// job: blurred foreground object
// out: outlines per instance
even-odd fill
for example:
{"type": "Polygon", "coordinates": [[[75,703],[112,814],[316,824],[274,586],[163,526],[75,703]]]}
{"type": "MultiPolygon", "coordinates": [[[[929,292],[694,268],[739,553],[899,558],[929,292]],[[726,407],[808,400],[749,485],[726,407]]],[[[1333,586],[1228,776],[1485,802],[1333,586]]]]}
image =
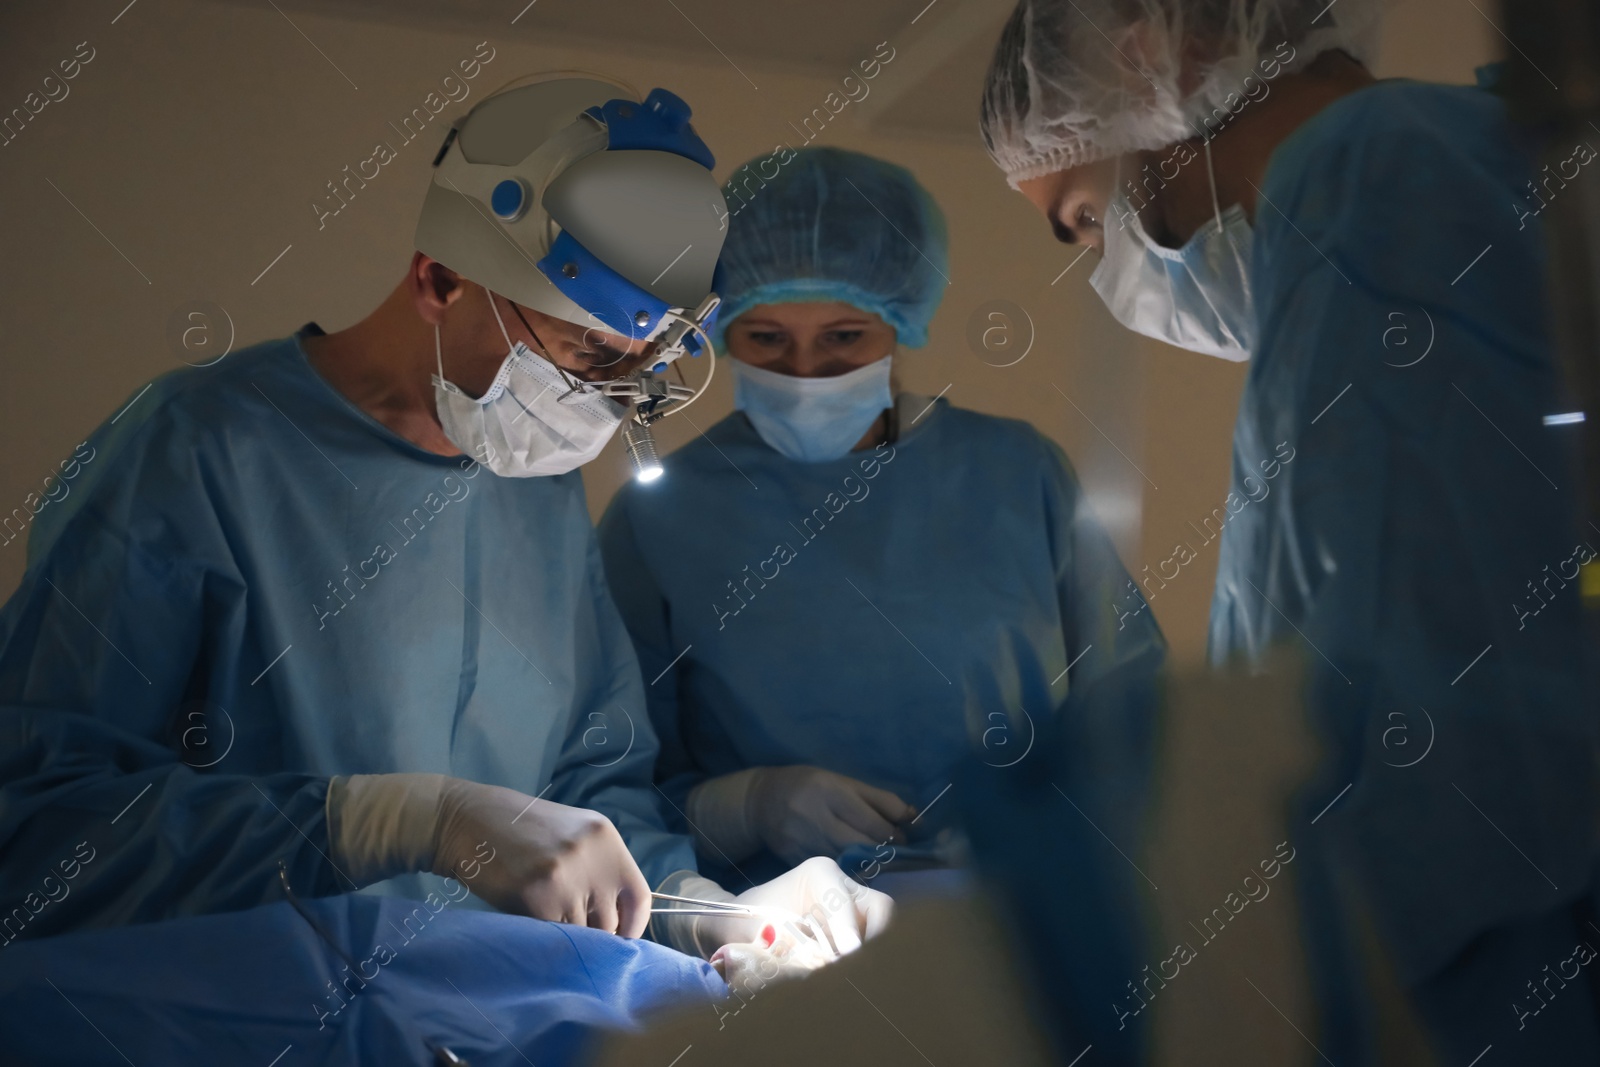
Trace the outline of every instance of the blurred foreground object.
{"type": "MultiPolygon", "coordinates": [[[[1588,149],[1587,163],[1600,145],[1600,11],[1590,0],[1524,0],[1500,5],[1499,17],[1513,50],[1507,59],[1505,91],[1516,116],[1544,146],[1541,189],[1533,193],[1549,240],[1551,308],[1554,337],[1573,400],[1569,409],[1552,415],[1570,417],[1566,425],[1581,425],[1585,521],[1600,530],[1600,181],[1592,169],[1573,165],[1575,145],[1588,149]]],[[[1592,639],[1600,635],[1600,560],[1584,565],[1582,592],[1592,639]]]]}
{"type": "Polygon", "coordinates": [[[903,907],[888,931],[853,957],[797,983],[742,991],[718,1012],[690,1014],[658,1029],[616,1040],[599,1062],[605,1066],[666,1063],[691,1045],[694,1064],[746,1063],[754,1055],[764,1064],[1041,1063],[1131,1063],[1147,1061],[1153,1039],[1156,1063],[1318,1063],[1318,1055],[1294,1029],[1311,1030],[1310,992],[1298,930],[1293,842],[1285,848],[1289,794],[1303,782],[1313,760],[1300,702],[1301,673],[1292,667],[1264,677],[1200,676],[1171,686],[1158,762],[1167,771],[1155,803],[1150,848],[1104,836],[1094,824],[1125,832],[1091,815],[1116,795],[1089,764],[1072,760],[1073,728],[1043,738],[1037,756],[1009,768],[978,768],[956,783],[987,888],[981,895],[903,907]],[[1195,946],[1178,977],[1146,999],[1148,1016],[1132,993],[1171,951],[1176,940],[1195,946]],[[1212,907],[1241,907],[1212,945],[1188,923],[1221,928],[1212,907]],[[1224,903],[1246,892],[1260,896],[1259,908],[1224,903]]]}
{"type": "Polygon", "coordinates": [[[692,1047],[686,1061],[698,1067],[758,1063],[772,1067],[795,1064],[989,1063],[1028,1067],[1052,1062],[1026,1011],[1024,981],[1004,947],[1000,927],[979,901],[936,901],[903,910],[888,931],[855,954],[804,979],[780,984],[763,983],[757,966],[740,967],[731,974],[736,991],[720,1007],[690,1011],[644,1033],[616,1036],[596,1061],[598,1067],[644,1064],[660,1067],[692,1047]]]}

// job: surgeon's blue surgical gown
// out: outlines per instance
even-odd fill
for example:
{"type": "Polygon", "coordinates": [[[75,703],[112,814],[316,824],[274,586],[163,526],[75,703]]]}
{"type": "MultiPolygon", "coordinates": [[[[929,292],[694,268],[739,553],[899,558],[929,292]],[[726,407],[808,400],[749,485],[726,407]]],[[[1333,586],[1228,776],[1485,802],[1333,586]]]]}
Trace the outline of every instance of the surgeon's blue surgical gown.
{"type": "MultiPolygon", "coordinates": [[[[1571,408],[1562,396],[1548,329],[1546,252],[1538,209],[1560,180],[1529,190],[1534,173],[1498,99],[1483,90],[1387,81],[1334,102],[1281,145],[1271,159],[1256,209],[1252,272],[1261,327],[1235,429],[1232,486],[1211,620],[1211,651],[1217,661],[1301,635],[1314,680],[1314,719],[1329,747],[1323,774],[1306,789],[1294,842],[1307,857],[1302,888],[1310,912],[1306,935],[1323,977],[1322,1002],[1337,1012],[1353,1004],[1342,991],[1361,974],[1361,931],[1332,917],[1366,910],[1395,970],[1443,1041],[1444,1062],[1466,1063],[1491,1043],[1510,1062],[1597,1062],[1592,977],[1587,970],[1545,1010],[1525,985],[1600,936],[1574,909],[1593,888],[1600,793],[1596,693],[1586,687],[1576,567],[1600,545],[1600,529],[1579,529],[1572,429],[1545,426],[1542,417],[1571,408]],[[1264,464],[1280,465],[1269,495],[1259,501],[1264,464]]],[[[1340,1023],[1325,1022],[1323,1051],[1336,1063],[1362,1062],[1356,1047],[1372,1034],[1348,1011],[1340,1023]]]]}
{"type": "MultiPolygon", "coordinates": [[[[621,489],[601,523],[601,542],[611,583],[641,659],[649,706],[663,746],[657,776],[678,809],[694,783],[748,767],[810,764],[865,781],[928,811],[912,834],[948,821],[937,802],[963,758],[1006,767],[1026,758],[1038,728],[1106,678],[1132,674],[1144,699],[1129,702],[1097,736],[1099,762],[1128,781],[1142,780],[1150,737],[1154,673],[1164,654],[1164,641],[1149,613],[1118,619],[1129,578],[1058,448],[1026,424],[902,395],[897,441],[830,461],[804,464],[784,457],[762,441],[743,413],[737,411],[670,456],[662,480],[621,489]]],[[[895,868],[887,850],[846,870],[864,878],[895,868]]],[[[756,881],[781,867],[765,852],[737,869],[756,881]]]]}
{"type": "MultiPolygon", "coordinates": [[[[651,883],[694,862],[687,839],[664,832],[649,774],[656,753],[633,649],[607,593],[579,475],[513,479],[418,449],[357,409],[314,372],[296,336],[161,378],[90,439],[94,452],[64,500],[41,510],[30,538],[30,567],[0,621],[0,900],[37,899],[25,935],[242,907],[282,899],[275,864],[285,858],[294,887],[307,897],[351,888],[330,864],[323,804],[329,775],[427,771],[459,776],[601,811],[615,821],[651,883]],[[46,900],[40,887],[81,841],[96,855],[61,902],[46,900]]],[[[431,875],[394,880],[416,894],[431,875]]]]}

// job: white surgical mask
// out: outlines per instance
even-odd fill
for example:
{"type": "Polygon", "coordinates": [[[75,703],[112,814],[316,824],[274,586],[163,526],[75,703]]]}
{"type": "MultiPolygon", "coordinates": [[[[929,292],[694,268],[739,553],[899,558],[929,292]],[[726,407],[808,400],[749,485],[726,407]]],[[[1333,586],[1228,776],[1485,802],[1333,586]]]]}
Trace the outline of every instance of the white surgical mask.
{"type": "Polygon", "coordinates": [[[1246,361],[1255,342],[1256,316],[1249,272],[1252,229],[1239,204],[1220,211],[1208,146],[1206,151],[1215,215],[1180,248],[1171,250],[1156,243],[1146,233],[1123,192],[1116,192],[1110,203],[1104,230],[1104,256],[1089,280],[1115,318],[1133,331],[1183,348],[1235,361],[1246,361]]]}
{"type": "Polygon", "coordinates": [[[478,399],[471,398],[456,385],[444,379],[439,331],[435,328],[439,374],[433,378],[436,409],[443,430],[450,441],[495,474],[509,478],[564,474],[595,458],[619,426],[627,411],[622,405],[587,387],[574,392],[559,369],[519,341],[513,344],[490,295],[491,306],[510,350],[488,390],[478,399]]]}
{"type": "Polygon", "coordinates": [[[891,355],[842,375],[819,378],[802,378],[756,367],[734,360],[735,407],[745,413],[762,439],[782,455],[800,462],[820,462],[838,459],[848,454],[886,408],[893,406],[890,385],[891,355]]]}

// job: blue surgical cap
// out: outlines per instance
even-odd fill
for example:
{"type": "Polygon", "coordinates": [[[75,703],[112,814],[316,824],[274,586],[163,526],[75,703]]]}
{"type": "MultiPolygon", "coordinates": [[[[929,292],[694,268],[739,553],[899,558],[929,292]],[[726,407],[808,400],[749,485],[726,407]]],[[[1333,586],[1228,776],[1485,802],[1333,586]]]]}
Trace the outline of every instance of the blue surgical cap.
{"type": "Polygon", "coordinates": [[[729,210],[729,230],[720,261],[724,275],[714,340],[721,351],[727,325],[755,305],[803,302],[840,302],[877,314],[896,330],[899,344],[919,348],[927,343],[927,327],[942,298],[947,281],[947,238],[943,214],[931,197],[907,169],[863,154],[835,148],[820,147],[777,152],[740,167],[723,187],[729,210]]]}

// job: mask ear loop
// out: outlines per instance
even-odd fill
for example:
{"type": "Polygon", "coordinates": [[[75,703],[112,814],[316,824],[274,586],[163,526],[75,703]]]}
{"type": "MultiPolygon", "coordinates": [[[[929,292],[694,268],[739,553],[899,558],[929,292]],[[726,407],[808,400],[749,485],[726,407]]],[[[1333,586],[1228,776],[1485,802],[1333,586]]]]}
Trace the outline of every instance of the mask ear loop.
{"type": "MultiPolygon", "coordinates": [[[[1235,261],[1242,284],[1248,289],[1249,283],[1249,273],[1237,243],[1226,230],[1222,221],[1210,146],[1210,138],[1203,141],[1204,145],[1208,176],[1219,238],[1224,239],[1235,261]]],[[[1208,305],[1211,300],[1207,297],[1208,305]]]]}
{"type": "Polygon", "coordinates": [[[549,350],[538,336],[536,332],[521,313],[520,309],[515,303],[508,300],[514,312],[524,327],[543,351],[538,354],[557,371],[568,388],[559,400],[583,391],[587,383],[573,377],[552,359],[549,355],[549,350]]]}
{"type": "Polygon", "coordinates": [[[1219,202],[1210,146],[1210,139],[1206,139],[1203,143],[1205,154],[1210,191],[1219,232],[1222,226],[1220,206],[1219,202]]]}
{"type": "MultiPolygon", "coordinates": [[[[526,320],[522,320],[525,327],[534,339],[545,351],[537,354],[553,367],[568,386],[568,391],[561,399],[580,391],[584,385],[569,376],[566,371],[552,360],[548,354],[548,349],[538,337],[526,320]]],[[[508,352],[514,352],[515,344],[510,337],[494,299],[494,294],[484,286],[485,292],[498,325],[506,342],[508,352]]],[[[513,308],[521,320],[521,315],[513,303],[513,308]]]]}
{"type": "Polygon", "coordinates": [[[1107,201],[1104,215],[1100,221],[1103,239],[1101,254],[1103,259],[1110,245],[1109,228],[1111,220],[1115,215],[1118,231],[1128,231],[1128,239],[1146,249],[1159,247],[1156,241],[1149,235],[1139,215],[1140,211],[1151,203],[1148,199],[1138,208],[1134,207],[1133,202],[1121,188],[1123,180],[1121,175],[1122,155],[1117,156],[1113,189],[1107,201]],[[1116,199],[1120,196],[1126,210],[1119,216],[1115,209],[1116,199]]]}
{"type": "Polygon", "coordinates": [[[491,310],[506,342],[508,353],[515,348],[496,305],[491,291],[484,287],[484,291],[491,306],[491,310]]]}
{"type": "MultiPolygon", "coordinates": [[[[438,374],[438,380],[442,388],[448,392],[460,395],[465,395],[460,388],[444,377],[442,362],[442,350],[441,331],[439,325],[435,324],[434,331],[435,335],[436,363],[438,374]]],[[[487,442],[483,444],[484,456],[474,457],[475,462],[486,462],[490,455],[487,442]]],[[[478,415],[481,422],[482,417],[481,406],[478,415]]]]}
{"type": "MultiPolygon", "coordinates": [[[[1225,232],[1222,220],[1209,140],[1206,139],[1204,145],[1208,176],[1215,217],[1219,236],[1223,236],[1225,232]]],[[[1240,271],[1241,278],[1248,281],[1248,276],[1242,256],[1233,239],[1229,237],[1226,242],[1233,254],[1240,271]]]]}
{"type": "Polygon", "coordinates": [[[452,386],[445,377],[443,372],[442,361],[442,352],[441,333],[438,324],[435,324],[434,330],[435,336],[437,376],[441,384],[446,387],[452,386]]]}
{"type": "MultiPolygon", "coordinates": [[[[1106,237],[1106,229],[1113,215],[1113,203],[1121,192],[1122,177],[1121,173],[1123,156],[1119,153],[1115,159],[1115,165],[1113,185],[1111,192],[1106,202],[1104,215],[1101,220],[1102,232],[1102,245],[1101,252],[1102,258],[1110,242],[1106,237]]],[[[1127,226],[1126,218],[1116,218],[1119,229],[1127,226]]],[[[1128,210],[1132,210],[1131,203],[1128,210]]]]}

